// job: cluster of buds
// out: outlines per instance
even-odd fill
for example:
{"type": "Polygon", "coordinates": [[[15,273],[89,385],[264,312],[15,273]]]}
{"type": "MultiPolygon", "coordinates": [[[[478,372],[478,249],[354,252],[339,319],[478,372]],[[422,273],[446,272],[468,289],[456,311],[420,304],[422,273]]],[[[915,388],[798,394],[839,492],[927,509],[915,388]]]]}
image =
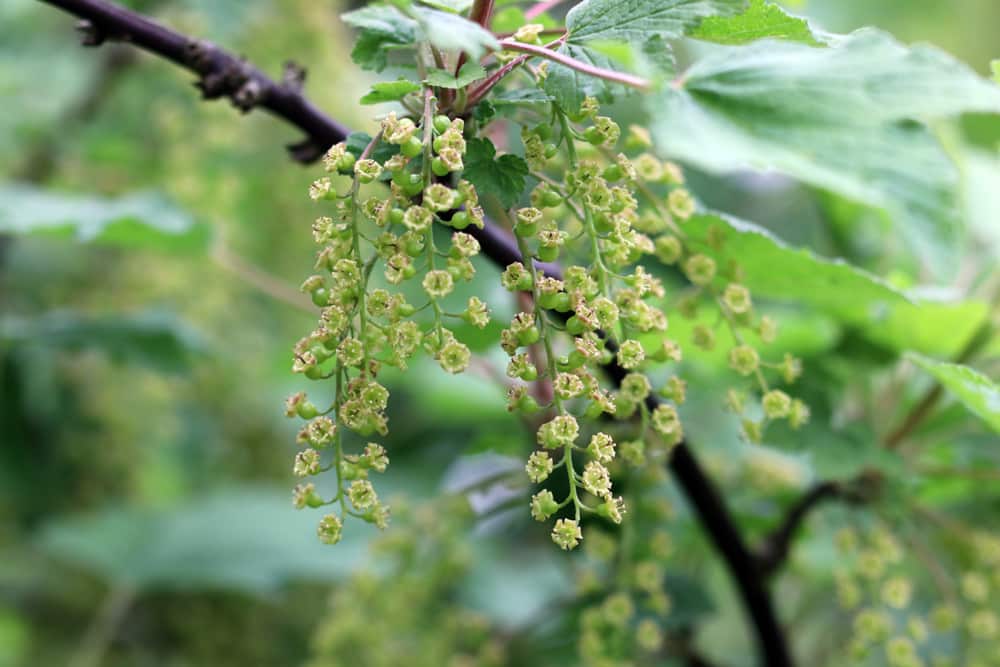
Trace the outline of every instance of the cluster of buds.
{"type": "MultiPolygon", "coordinates": [[[[318,326],[294,346],[292,370],[312,380],[328,380],[336,387],[333,404],[320,411],[302,392],[288,399],[287,416],[308,420],[297,440],[304,447],[294,458],[293,473],[301,478],[334,471],[338,486],[330,498],[321,496],[313,482],[304,482],[295,488],[293,501],[296,508],[332,506],[340,511],[323,516],[317,531],[323,543],[339,542],[346,516],[356,517],[382,528],[388,524],[389,509],[380,502],[368,474],[385,470],[388,460],[383,446],[363,440],[388,434],[388,391],[377,379],[384,365],[405,369],[410,358],[423,349],[449,374],[465,371],[472,354],[444,323],[456,283],[471,280],[476,272],[471,259],[480,252],[478,241],[460,230],[471,224],[483,225],[483,215],[474,186],[462,179],[454,189],[435,182],[433,176],[462,171],[466,147],[463,122],[440,116],[419,121],[390,114],[382,122],[381,131],[360,156],[353,154],[343,142],[332,147],[322,160],[328,174],[311,184],[310,197],[333,208],[313,223],[313,237],[319,248],[314,273],[301,286],[319,309],[318,326]],[[391,287],[413,280],[419,283],[427,303],[412,305],[401,291],[369,287],[369,277],[378,265],[391,287]],[[435,222],[455,227],[448,249],[438,248],[432,235],[435,222]],[[383,194],[361,199],[362,186],[378,187],[383,194]]],[[[481,329],[489,323],[489,311],[484,301],[472,296],[456,316],[481,329]]]]}

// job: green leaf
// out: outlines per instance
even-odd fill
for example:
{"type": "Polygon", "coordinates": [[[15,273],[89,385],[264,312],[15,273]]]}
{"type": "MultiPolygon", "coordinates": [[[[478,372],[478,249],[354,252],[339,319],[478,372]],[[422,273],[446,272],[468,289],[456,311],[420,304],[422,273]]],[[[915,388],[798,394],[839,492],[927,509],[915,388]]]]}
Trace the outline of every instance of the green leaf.
{"type": "Polygon", "coordinates": [[[451,13],[416,6],[415,15],[423,31],[422,37],[441,50],[449,51],[453,50],[466,52],[473,60],[477,60],[487,52],[499,49],[499,44],[493,34],[477,23],[451,13]]]}
{"type": "Polygon", "coordinates": [[[823,258],[806,249],[791,247],[766,230],[751,223],[720,214],[702,212],[684,223],[683,229],[692,250],[711,256],[720,267],[735,261],[743,268],[745,283],[756,296],[809,306],[855,327],[867,338],[896,351],[917,350],[925,353],[952,354],[965,344],[987,315],[988,307],[980,302],[955,302],[941,299],[938,295],[915,292],[908,295],[879,278],[840,259],[823,258]]]}
{"type": "Polygon", "coordinates": [[[743,44],[762,39],[769,38],[799,42],[816,46],[820,45],[813,34],[807,21],[787,14],[777,5],[761,0],[751,0],[750,5],[742,14],[731,16],[715,16],[707,17],[690,36],[697,39],[724,44],[743,44]]]}
{"type": "MultiPolygon", "coordinates": [[[[549,69],[544,85],[545,92],[552,97],[557,104],[566,111],[572,113],[578,110],[586,97],[591,96],[602,102],[609,102],[616,93],[625,91],[625,87],[586,74],[557,63],[550,63],[549,69]]],[[[570,43],[566,43],[558,48],[557,52],[595,67],[613,70],[621,70],[617,63],[596,48],[570,43]]]]}
{"type": "Polygon", "coordinates": [[[341,15],[344,22],[360,31],[351,54],[352,60],[363,68],[381,72],[387,66],[387,50],[393,47],[409,45],[417,42],[418,24],[412,19],[403,15],[397,8],[386,5],[370,5],[341,15]]]}
{"type": "Polygon", "coordinates": [[[741,11],[745,0],[585,0],[571,9],[565,20],[571,42],[578,43],[593,40],[613,40],[640,43],[657,34],[668,40],[680,37],[707,17],[741,11]]]}
{"type": "Polygon", "coordinates": [[[678,88],[670,87],[649,98],[652,132],[661,151],[717,173],[743,168],[771,169],[886,211],[906,232],[903,237],[940,273],[953,267],[959,237],[956,169],[927,127],[914,121],[974,111],[1000,111],[1000,88],[984,80],[958,61],[930,47],[906,48],[879,31],[863,30],[837,41],[831,49],[818,49],[797,43],[763,42],[743,47],[726,47],[693,65],[682,77],[678,88]]]}
{"type": "Polygon", "coordinates": [[[473,0],[418,0],[423,4],[433,8],[457,14],[461,14],[470,9],[473,4],[473,0]]]}
{"type": "Polygon", "coordinates": [[[387,52],[394,47],[404,47],[413,45],[420,41],[427,41],[438,48],[447,51],[464,51],[476,61],[488,51],[495,50],[500,47],[494,35],[478,24],[453,13],[421,6],[412,6],[405,2],[400,2],[405,12],[396,6],[381,4],[370,5],[342,15],[343,21],[360,31],[351,58],[365,69],[380,71],[387,66],[387,52]]]}
{"type": "Polygon", "coordinates": [[[397,101],[409,94],[420,90],[421,86],[419,84],[403,79],[390,82],[380,82],[373,84],[372,90],[360,99],[360,103],[366,105],[397,101]]]}
{"type": "Polygon", "coordinates": [[[41,533],[40,546],[50,554],[67,561],[77,563],[116,583],[134,586],[140,590],[161,589],[212,589],[267,592],[292,579],[331,579],[343,576],[362,563],[366,551],[363,536],[372,531],[357,521],[334,553],[315,539],[315,524],[319,519],[317,513],[293,510],[288,493],[256,488],[228,490],[171,511],[147,511],[115,508],[91,517],[50,522],[41,533]]]}
{"type": "Polygon", "coordinates": [[[153,312],[136,315],[120,315],[93,317],[69,311],[58,311],[34,318],[6,317],[0,324],[0,341],[6,344],[45,345],[59,351],[74,351],[92,349],[99,349],[116,362],[126,364],[141,364],[161,371],[174,372],[187,370],[194,355],[207,351],[207,344],[198,333],[179,320],[175,314],[153,312]]]}
{"type": "Polygon", "coordinates": [[[711,256],[720,267],[737,261],[745,274],[744,282],[755,295],[800,303],[810,306],[849,321],[864,321],[870,313],[887,310],[909,302],[906,296],[879,278],[844,261],[822,258],[810,251],[789,246],[766,230],[750,223],[719,214],[696,214],[682,226],[691,250],[711,256]]]}
{"type": "Polygon", "coordinates": [[[504,208],[510,208],[517,203],[525,187],[525,179],[529,172],[528,164],[519,156],[506,154],[497,158],[494,145],[487,139],[470,139],[467,144],[463,177],[473,183],[480,195],[495,195],[504,208]]]}
{"type": "MultiPolygon", "coordinates": [[[[352,153],[358,159],[372,140],[372,136],[364,132],[353,132],[347,138],[345,142],[348,151],[352,153]]],[[[371,158],[381,163],[383,163],[394,155],[399,152],[399,146],[382,141],[379,143],[371,154],[371,158]]],[[[389,175],[384,175],[387,179],[389,175]]]]}
{"type": "Polygon", "coordinates": [[[980,418],[995,431],[1000,433],[1000,387],[988,378],[967,366],[939,361],[914,353],[907,357],[934,377],[940,384],[957,397],[968,410],[980,418]]]}
{"type": "Polygon", "coordinates": [[[425,83],[429,85],[443,88],[454,89],[462,88],[477,80],[486,76],[486,71],[480,64],[472,62],[467,62],[460,69],[457,76],[453,75],[450,71],[434,68],[429,71],[425,83]]]}
{"type": "Polygon", "coordinates": [[[65,194],[27,185],[0,185],[0,233],[76,238],[80,242],[131,248],[143,248],[176,252],[204,251],[209,243],[210,229],[205,225],[199,224],[160,194],[140,193],[117,198],[65,194]]]}

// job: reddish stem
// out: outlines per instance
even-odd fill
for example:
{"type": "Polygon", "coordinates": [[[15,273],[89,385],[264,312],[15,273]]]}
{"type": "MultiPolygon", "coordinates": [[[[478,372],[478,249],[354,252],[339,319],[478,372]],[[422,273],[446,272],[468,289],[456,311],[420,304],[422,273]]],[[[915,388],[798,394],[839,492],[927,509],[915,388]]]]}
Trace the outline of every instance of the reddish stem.
{"type": "Polygon", "coordinates": [[[563,0],[543,0],[545,1],[539,2],[525,11],[525,18],[529,20],[555,7],[563,2],[563,0]]]}
{"type": "Polygon", "coordinates": [[[504,50],[516,51],[547,59],[588,75],[625,85],[642,90],[651,90],[651,83],[646,79],[630,74],[593,66],[581,61],[541,46],[522,43],[512,39],[506,39],[499,42],[504,50]]]}

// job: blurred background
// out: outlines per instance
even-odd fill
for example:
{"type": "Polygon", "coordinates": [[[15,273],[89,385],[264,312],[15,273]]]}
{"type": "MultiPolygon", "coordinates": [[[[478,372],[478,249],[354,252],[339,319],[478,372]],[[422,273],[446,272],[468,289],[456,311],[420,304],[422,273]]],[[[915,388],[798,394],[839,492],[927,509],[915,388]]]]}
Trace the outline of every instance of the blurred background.
{"type": "MultiPolygon", "coordinates": [[[[395,545],[371,550],[372,533],[353,523],[342,546],[324,549],[315,539],[316,513],[295,513],[290,502],[295,425],[283,418],[283,398],[305,387],[290,372],[290,348],[315,322],[296,287],[312,270],[311,222],[316,212],[305,193],[316,171],[287,161],[283,147],[298,136],[261,112],[243,118],[226,104],[201,102],[187,73],[128,48],[81,49],[70,17],[40,2],[5,0],[0,5],[0,467],[0,666],[110,666],[382,665],[406,656],[409,664],[441,665],[463,641],[488,665],[499,640],[517,656],[520,628],[548,618],[571,589],[573,572],[524,510],[523,490],[490,487],[492,477],[516,464],[533,437],[505,411],[502,387],[483,370],[455,379],[424,363],[391,381],[393,430],[387,443],[393,460],[382,494],[399,498],[395,545]],[[467,519],[427,502],[467,488],[474,506],[489,507],[488,519],[467,519]],[[426,544],[404,562],[390,554],[418,533],[426,544]],[[390,636],[403,647],[393,660],[370,649],[390,636]],[[391,589],[375,589],[383,576],[393,580],[391,589]]],[[[805,357],[807,367],[839,344],[866,351],[866,367],[823,367],[805,382],[820,423],[842,420],[837,452],[805,458],[788,437],[754,455],[725,456],[738,445],[736,424],[718,419],[714,398],[691,397],[687,429],[715,443],[714,473],[736,483],[730,501],[751,533],[770,524],[784,499],[818,476],[850,471],[841,439],[861,443],[870,427],[834,407],[846,398],[825,396],[825,378],[887,371],[893,332],[860,336],[819,315],[792,313],[783,346],[805,357]]],[[[136,0],[127,4],[184,31],[215,41],[276,74],[288,58],[308,66],[307,92],[320,107],[356,129],[370,129],[366,110],[353,105],[371,81],[349,61],[350,38],[337,16],[344,6],[315,0],[136,0]]],[[[863,226],[849,205],[775,179],[743,178],[720,182],[694,177],[696,188],[709,203],[770,227],[788,241],[856,262],[906,287],[921,285],[923,274],[879,225],[863,226]]],[[[788,5],[833,32],[878,25],[906,41],[934,42],[985,74],[999,51],[1000,4],[992,0],[809,0],[788,5]]],[[[670,536],[693,577],[669,581],[682,628],[700,621],[704,640],[733,665],[750,660],[739,607],[700,535],[679,506],[670,536]]],[[[995,149],[1000,133],[996,119],[967,118],[961,132],[968,147],[970,245],[978,246],[948,288],[969,295],[996,260],[998,192],[995,149]]],[[[829,545],[809,544],[801,582],[783,582],[782,614],[815,614],[795,628],[797,644],[820,664],[831,664],[837,617],[826,605],[829,545]]],[[[561,664],[559,632],[531,639],[536,664],[561,664]]],[[[953,326],[966,331],[985,315],[982,303],[970,298],[955,305],[953,326]]],[[[924,336],[924,351],[948,353],[961,337],[948,327],[924,336]]],[[[687,371],[705,387],[719,381],[720,359],[701,359],[687,371]]],[[[481,262],[479,291],[494,291],[498,273],[481,262]]],[[[677,501],[667,481],[663,501],[677,501]]],[[[496,349],[485,336],[479,349],[496,349]]]]}

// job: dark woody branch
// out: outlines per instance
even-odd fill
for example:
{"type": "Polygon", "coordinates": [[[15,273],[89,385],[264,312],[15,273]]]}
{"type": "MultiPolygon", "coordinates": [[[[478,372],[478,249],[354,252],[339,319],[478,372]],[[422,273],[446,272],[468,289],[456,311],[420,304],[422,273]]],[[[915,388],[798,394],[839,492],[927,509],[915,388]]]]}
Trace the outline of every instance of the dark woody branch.
{"type": "Polygon", "coordinates": [[[825,481],[816,484],[790,507],[781,523],[765,538],[758,550],[756,557],[761,574],[765,577],[773,576],[786,562],[796,534],[812,511],[827,501],[839,501],[852,505],[868,504],[877,497],[881,486],[881,475],[875,471],[865,471],[856,478],[846,481],[825,481]]]}
{"type": "MultiPolygon", "coordinates": [[[[283,81],[275,82],[254,66],[214,45],[184,36],[135,13],[104,0],[40,0],[80,17],[85,45],[96,46],[107,40],[129,43],[184,67],[199,76],[198,86],[206,99],[225,97],[244,112],[260,107],[303,131],[307,138],[289,148],[294,159],[304,163],[315,161],[332,145],[344,139],[350,131],[310,103],[302,94],[303,69],[288,65],[283,81]]],[[[784,633],[779,624],[757,559],[747,547],[719,492],[708,478],[686,443],[675,446],[668,464],[737,585],[747,613],[754,627],[762,663],[765,667],[789,667],[793,665],[784,633]]],[[[501,267],[523,260],[516,243],[507,231],[491,223],[481,230],[467,228],[480,243],[484,255],[501,267]]],[[[605,368],[612,380],[618,384],[627,372],[613,361],[605,368]]],[[[558,274],[558,267],[548,265],[539,267],[549,275],[558,274]]],[[[651,396],[650,407],[655,408],[658,400],[651,396]]],[[[608,347],[614,349],[614,341],[608,340],[608,347]]]]}

